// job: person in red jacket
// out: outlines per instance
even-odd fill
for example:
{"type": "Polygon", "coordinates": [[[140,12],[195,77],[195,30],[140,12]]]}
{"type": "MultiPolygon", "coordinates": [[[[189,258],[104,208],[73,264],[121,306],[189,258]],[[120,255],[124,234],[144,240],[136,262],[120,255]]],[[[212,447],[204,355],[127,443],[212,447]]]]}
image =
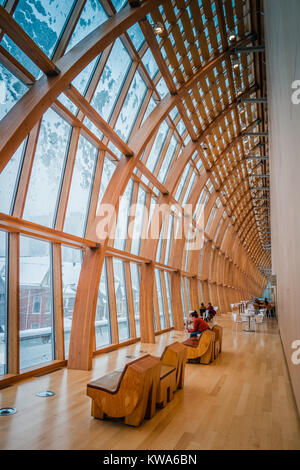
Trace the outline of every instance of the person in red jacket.
{"type": "Polygon", "coordinates": [[[211,321],[213,319],[216,314],[216,312],[213,307],[211,303],[208,303],[206,319],[209,321],[211,321]]]}
{"type": "Polygon", "coordinates": [[[195,312],[191,312],[189,316],[190,316],[191,320],[193,320],[193,329],[189,329],[187,330],[190,334],[190,338],[197,337],[197,336],[202,334],[202,332],[210,328],[207,322],[200,318],[198,316],[197,312],[193,311],[195,312]]]}

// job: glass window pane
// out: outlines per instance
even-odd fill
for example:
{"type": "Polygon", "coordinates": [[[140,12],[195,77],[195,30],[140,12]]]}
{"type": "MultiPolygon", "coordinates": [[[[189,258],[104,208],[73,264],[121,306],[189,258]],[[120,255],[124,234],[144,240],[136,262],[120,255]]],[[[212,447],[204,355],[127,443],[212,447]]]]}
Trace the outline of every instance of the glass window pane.
{"type": "Polygon", "coordinates": [[[132,235],[131,254],[139,255],[141,239],[144,217],[145,208],[146,194],[145,190],[140,187],[138,192],[138,196],[137,200],[135,213],[134,226],[132,235]]]}
{"type": "Polygon", "coordinates": [[[71,130],[71,126],[55,112],[50,108],[43,117],[35,155],[24,211],[23,218],[46,226],[53,226],[55,214],[61,183],[71,130]]]}
{"type": "Polygon", "coordinates": [[[171,294],[170,281],[170,273],[165,271],[164,273],[166,285],[166,289],[168,306],[169,310],[170,326],[173,327],[174,325],[173,321],[172,308],[171,294]]]}
{"type": "Polygon", "coordinates": [[[183,282],[182,277],[181,279],[181,299],[183,308],[184,318],[185,323],[187,319],[187,311],[186,306],[184,293],[183,282]]]}
{"type": "Polygon", "coordinates": [[[25,32],[29,35],[48,57],[51,56],[62,32],[66,21],[73,6],[74,1],[64,2],[60,0],[41,0],[37,1],[27,0],[19,0],[18,4],[13,16],[25,32]]]}
{"type": "Polygon", "coordinates": [[[81,250],[70,247],[62,246],[61,250],[62,262],[62,273],[63,295],[64,328],[65,357],[67,360],[69,352],[69,346],[72,322],[74,306],[78,283],[81,269],[82,259],[82,254],[81,250]]]}
{"type": "Polygon", "coordinates": [[[140,338],[140,306],[139,302],[140,298],[140,281],[139,268],[137,264],[131,262],[130,265],[131,271],[132,289],[134,308],[135,320],[136,332],[136,336],[140,338]]]}
{"type": "Polygon", "coordinates": [[[136,72],[130,86],[123,106],[117,121],[115,128],[115,130],[120,136],[124,141],[127,141],[130,135],[133,126],[141,105],[143,101],[147,89],[146,85],[138,71],[136,72]]]}
{"type": "Polygon", "coordinates": [[[1,44],[22,66],[26,69],[37,79],[43,74],[42,72],[39,68],[21,49],[13,42],[11,38],[4,34],[1,44]]]}
{"type": "Polygon", "coordinates": [[[22,163],[26,139],[20,146],[13,156],[9,161],[0,175],[0,212],[10,214],[12,210],[12,206],[14,194],[16,189],[18,177],[22,163]]]}
{"type": "Polygon", "coordinates": [[[186,287],[187,297],[189,310],[191,310],[191,304],[190,297],[189,284],[188,279],[189,278],[185,277],[185,281],[186,287]]]}
{"type": "Polygon", "coordinates": [[[78,21],[67,48],[66,51],[67,52],[78,43],[85,37],[103,23],[107,19],[107,15],[103,8],[98,0],[87,0],[85,4],[84,8],[78,21]]]}
{"type": "Polygon", "coordinates": [[[86,223],[89,207],[90,196],[93,183],[94,173],[98,150],[90,143],[84,137],[80,136],[78,146],[76,158],[73,173],[64,227],[65,232],[71,233],[80,237],[84,236],[86,223]]]}
{"type": "Polygon", "coordinates": [[[158,176],[158,180],[163,184],[165,180],[171,164],[173,159],[174,154],[177,147],[178,143],[175,137],[173,135],[166,153],[160,170],[158,176]]]}
{"type": "Polygon", "coordinates": [[[104,69],[93,97],[91,104],[100,115],[104,119],[108,122],[116,102],[132,61],[128,53],[121,40],[118,38],[115,42],[104,69]]]}
{"type": "Polygon", "coordinates": [[[137,22],[134,25],[127,30],[127,32],[134,46],[138,51],[143,43],[144,43],[145,39],[143,34],[137,22]]]}
{"type": "Polygon", "coordinates": [[[125,250],[125,246],[127,237],[128,222],[129,216],[129,211],[131,202],[133,186],[133,182],[134,181],[130,180],[127,185],[126,189],[121,199],[119,206],[118,218],[116,232],[115,234],[114,247],[121,250],[125,250]]]}
{"type": "Polygon", "coordinates": [[[72,85],[83,95],[84,95],[86,91],[96,67],[101,56],[101,54],[98,56],[92,61],[76,76],[72,82],[72,85]]]}
{"type": "Polygon", "coordinates": [[[154,77],[158,71],[158,67],[156,62],[152,54],[150,49],[148,48],[146,52],[142,58],[142,62],[143,62],[152,80],[153,77],[154,79],[154,77]]]}
{"type": "Polygon", "coordinates": [[[165,329],[166,328],[165,311],[164,313],[163,297],[161,284],[160,271],[156,269],[155,270],[156,286],[157,290],[158,300],[159,309],[159,313],[161,324],[161,329],[165,329]]]}
{"type": "Polygon", "coordinates": [[[122,260],[115,258],[113,260],[114,280],[117,311],[117,318],[119,334],[119,342],[129,339],[130,335],[128,314],[127,295],[126,289],[125,278],[124,265],[122,260]]]}
{"type": "Polygon", "coordinates": [[[3,375],[7,373],[7,366],[6,368],[7,360],[7,254],[7,234],[0,231],[0,375],[3,375]]]}
{"type": "Polygon", "coordinates": [[[157,105],[154,99],[153,100],[152,96],[149,102],[148,106],[144,115],[141,125],[142,125],[147,118],[151,113],[153,110],[157,105]]]}
{"type": "Polygon", "coordinates": [[[147,168],[152,172],[154,172],[156,165],[160,155],[160,153],[169,130],[169,128],[165,121],[160,125],[160,126],[150,153],[146,163],[147,168]]]}
{"type": "Polygon", "coordinates": [[[164,264],[169,265],[170,252],[172,239],[173,229],[173,224],[174,218],[172,214],[170,214],[170,218],[169,221],[167,238],[166,243],[166,248],[164,264]]]}
{"type": "Polygon", "coordinates": [[[111,332],[110,321],[109,300],[108,293],[107,278],[106,261],[104,261],[101,276],[99,288],[95,320],[95,327],[96,349],[99,349],[110,344],[111,344],[111,332]]]}
{"type": "Polygon", "coordinates": [[[19,80],[12,74],[0,63],[0,121],[2,119],[27,91],[27,87],[19,80]]]}
{"type": "Polygon", "coordinates": [[[112,0],[112,2],[117,12],[127,3],[127,0],[112,0]]]}
{"type": "Polygon", "coordinates": [[[54,333],[52,299],[53,301],[52,282],[51,253],[50,243],[27,237],[21,236],[20,239],[20,368],[22,369],[53,360],[54,358],[54,333]]]}
{"type": "Polygon", "coordinates": [[[99,203],[100,204],[106,189],[114,172],[116,168],[116,165],[106,156],[104,160],[103,169],[101,178],[100,191],[99,190],[98,206],[99,208],[99,203]]]}

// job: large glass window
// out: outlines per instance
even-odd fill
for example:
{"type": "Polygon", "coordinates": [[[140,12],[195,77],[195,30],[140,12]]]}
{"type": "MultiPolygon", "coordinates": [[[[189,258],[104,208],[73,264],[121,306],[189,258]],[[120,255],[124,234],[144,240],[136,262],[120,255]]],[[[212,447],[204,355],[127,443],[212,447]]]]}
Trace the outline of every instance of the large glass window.
{"type": "Polygon", "coordinates": [[[132,235],[131,254],[139,255],[140,248],[141,238],[143,227],[144,216],[145,208],[146,194],[145,190],[140,187],[139,189],[136,207],[135,213],[134,226],[132,235]]]}
{"type": "Polygon", "coordinates": [[[152,172],[154,172],[156,165],[160,155],[160,153],[169,130],[169,128],[165,121],[160,125],[160,126],[150,153],[148,159],[146,163],[147,168],[152,172]]]}
{"type": "Polygon", "coordinates": [[[124,266],[123,261],[114,257],[113,261],[114,277],[115,292],[117,311],[117,318],[119,334],[119,341],[121,342],[129,339],[130,335],[128,313],[127,295],[126,288],[124,266]]]}
{"type": "Polygon", "coordinates": [[[24,211],[23,218],[40,224],[46,226],[53,226],[57,204],[68,146],[70,136],[71,126],[55,112],[50,108],[43,117],[36,150],[30,181],[24,211]]]}
{"type": "Polygon", "coordinates": [[[130,265],[131,272],[132,288],[133,299],[134,309],[135,320],[136,332],[136,336],[139,337],[140,335],[140,306],[139,302],[140,296],[140,281],[139,268],[137,264],[131,262],[130,265]]]}
{"type": "Polygon", "coordinates": [[[49,243],[39,240],[22,236],[20,238],[20,368],[22,369],[53,360],[54,358],[54,335],[53,312],[52,271],[51,254],[51,247],[49,243]]]}
{"type": "Polygon", "coordinates": [[[102,174],[99,194],[98,201],[98,208],[101,201],[102,199],[106,189],[114,172],[116,168],[116,166],[106,155],[104,161],[102,174]]]}
{"type": "Polygon", "coordinates": [[[0,63],[0,121],[20,99],[27,91],[27,87],[0,63]]]}
{"type": "Polygon", "coordinates": [[[121,40],[118,38],[115,42],[100,79],[92,100],[91,104],[100,115],[104,119],[108,122],[116,102],[132,61],[121,40]]]}
{"type": "Polygon", "coordinates": [[[129,213],[132,195],[133,186],[133,182],[134,181],[130,180],[127,185],[126,189],[123,195],[119,204],[118,218],[116,230],[114,243],[114,247],[121,250],[125,250],[125,243],[126,245],[128,223],[129,213]]]}
{"type": "Polygon", "coordinates": [[[85,4],[84,8],[78,21],[67,48],[66,52],[73,48],[77,44],[85,37],[99,26],[107,19],[107,15],[104,10],[102,6],[98,0],[87,0],[85,4]]]}
{"type": "Polygon", "coordinates": [[[6,365],[7,363],[7,311],[7,233],[0,231],[0,375],[7,374],[7,369],[6,365]]]}
{"type": "Polygon", "coordinates": [[[166,153],[161,167],[157,179],[162,183],[164,183],[165,179],[170,167],[175,151],[177,147],[177,141],[173,135],[166,153]]]}
{"type": "Polygon", "coordinates": [[[165,329],[166,327],[165,313],[164,309],[163,296],[161,281],[160,272],[159,270],[155,269],[155,274],[157,293],[158,299],[159,313],[161,325],[161,329],[165,329]]]}
{"type": "Polygon", "coordinates": [[[25,141],[24,141],[7,164],[4,169],[0,174],[0,211],[5,213],[10,214],[12,210],[13,199],[17,184],[18,177],[23,159],[23,155],[25,146],[25,141]]]}
{"type": "Polygon", "coordinates": [[[164,275],[165,279],[166,287],[167,300],[168,304],[169,312],[170,326],[172,327],[173,325],[173,321],[172,306],[170,282],[170,273],[166,271],[164,271],[164,275]]]}
{"type": "Polygon", "coordinates": [[[80,273],[82,261],[82,254],[81,250],[66,246],[62,246],[61,250],[62,262],[62,271],[63,303],[64,325],[65,358],[68,358],[70,337],[73,315],[76,294],[80,273]]]}
{"type": "Polygon", "coordinates": [[[68,203],[65,220],[64,229],[67,232],[81,237],[84,236],[89,207],[90,198],[98,150],[82,136],[80,135],[74,168],[68,203]]]}
{"type": "Polygon", "coordinates": [[[144,98],[147,88],[141,76],[137,70],[133,79],[129,89],[127,93],[125,101],[117,121],[115,128],[115,130],[125,142],[129,137],[137,115],[144,98]]]}
{"type": "Polygon", "coordinates": [[[110,344],[111,344],[111,336],[110,317],[109,302],[108,291],[107,278],[106,261],[104,261],[101,276],[99,288],[95,320],[95,329],[96,349],[99,349],[110,344]]]}

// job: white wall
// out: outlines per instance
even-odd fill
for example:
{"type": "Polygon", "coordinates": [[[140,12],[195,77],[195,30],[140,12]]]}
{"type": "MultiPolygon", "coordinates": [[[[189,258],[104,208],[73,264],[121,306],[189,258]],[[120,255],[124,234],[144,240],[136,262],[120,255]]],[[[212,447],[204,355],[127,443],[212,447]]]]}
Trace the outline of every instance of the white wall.
{"type": "Polygon", "coordinates": [[[292,104],[291,98],[293,91],[291,87],[293,81],[300,80],[300,0],[265,0],[266,55],[267,63],[269,114],[271,173],[271,206],[272,228],[272,251],[273,273],[277,275],[277,290],[279,325],[281,335],[299,412],[300,414],[300,365],[294,365],[291,360],[292,352],[292,342],[300,339],[300,105],[292,104]]]}

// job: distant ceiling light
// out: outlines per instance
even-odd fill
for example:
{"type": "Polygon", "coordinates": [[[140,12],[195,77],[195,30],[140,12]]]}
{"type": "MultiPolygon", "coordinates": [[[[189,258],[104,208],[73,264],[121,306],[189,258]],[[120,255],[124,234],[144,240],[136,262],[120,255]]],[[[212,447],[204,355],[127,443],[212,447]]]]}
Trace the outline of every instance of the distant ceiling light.
{"type": "Polygon", "coordinates": [[[237,56],[233,58],[232,63],[233,63],[233,67],[236,71],[240,66],[240,62],[237,56]]]}
{"type": "Polygon", "coordinates": [[[153,29],[154,33],[160,36],[162,36],[165,30],[165,29],[162,23],[158,22],[153,25],[153,29]]]}
{"type": "Polygon", "coordinates": [[[229,40],[230,42],[234,42],[236,39],[236,35],[234,30],[231,30],[229,33],[229,40]]]}

